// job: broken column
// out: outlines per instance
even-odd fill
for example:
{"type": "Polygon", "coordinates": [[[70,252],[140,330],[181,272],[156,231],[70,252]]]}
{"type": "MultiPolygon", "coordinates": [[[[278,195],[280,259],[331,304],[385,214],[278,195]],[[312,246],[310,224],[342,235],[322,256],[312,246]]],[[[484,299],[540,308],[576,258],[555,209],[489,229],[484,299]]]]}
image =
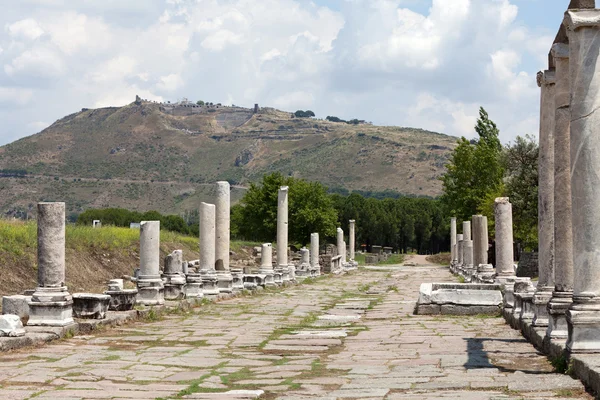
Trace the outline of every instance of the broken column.
{"type": "Polygon", "coordinates": [[[289,188],[286,186],[281,186],[278,192],[277,226],[277,268],[282,277],[282,282],[289,282],[290,280],[288,258],[288,194],[289,188]]]}
{"type": "Polygon", "coordinates": [[[28,325],[55,326],[66,326],[74,323],[72,316],[72,310],[73,300],[65,284],[65,203],[59,202],[57,203],[38,203],[37,207],[38,237],[38,286],[32,296],[29,306],[30,311],[28,325]]]}
{"type": "Polygon", "coordinates": [[[159,305],[164,304],[164,286],[159,271],[160,267],[159,263],[160,251],[160,221],[142,221],[140,224],[140,271],[137,280],[138,293],[136,303],[143,305],[159,305]]]}
{"type": "Polygon", "coordinates": [[[264,280],[266,286],[275,286],[274,276],[274,272],[272,260],[272,243],[263,243],[261,249],[261,266],[260,264],[259,274],[266,276],[264,280]]]}
{"type": "MultiPolygon", "coordinates": [[[[552,218],[552,279],[553,291],[547,307],[549,315],[549,322],[546,336],[550,339],[558,339],[563,340],[568,337],[568,328],[566,318],[566,312],[572,303],[573,293],[573,243],[572,220],[570,147],[570,82],[569,49],[567,44],[557,44],[552,47],[551,54],[554,58],[555,68],[554,75],[547,71],[543,75],[548,90],[553,89],[552,107],[553,111],[553,148],[561,150],[554,152],[553,165],[553,215],[545,217],[552,218]],[[554,225],[554,221],[560,222],[554,225]]],[[[543,235],[540,228],[540,270],[542,266],[542,241],[543,235]]],[[[540,156],[542,143],[540,139],[540,156]]],[[[540,194],[542,189],[540,183],[540,194]]]]}
{"type": "Polygon", "coordinates": [[[450,265],[453,272],[454,272],[454,268],[457,261],[456,243],[457,239],[456,234],[457,236],[457,232],[456,217],[452,217],[451,219],[450,232],[450,243],[451,257],[451,261],[450,265]]]}
{"type": "Polygon", "coordinates": [[[462,267],[463,261],[463,234],[457,234],[457,243],[456,247],[457,251],[457,261],[455,273],[458,273],[460,268],[462,267]]]}
{"type": "MultiPolygon", "coordinates": [[[[555,142],[558,138],[554,135],[556,106],[560,101],[555,98],[555,75],[553,70],[538,73],[538,84],[541,88],[539,149],[538,168],[539,172],[538,205],[538,223],[539,257],[538,266],[539,278],[533,301],[534,316],[532,325],[540,327],[547,326],[549,322],[548,311],[548,305],[554,289],[554,274],[555,262],[554,258],[555,228],[554,224],[555,216],[555,184],[564,185],[564,178],[568,177],[569,171],[568,130],[565,137],[559,140],[561,146],[566,144],[567,148],[563,148],[555,154],[554,150],[555,142]],[[561,170],[562,177],[555,176],[556,161],[563,160],[561,170]]],[[[570,185],[559,195],[567,199],[570,205],[570,185]]],[[[567,82],[567,86],[563,96],[568,104],[569,91],[567,82]]],[[[569,121],[568,116],[561,125],[568,127],[569,121]]],[[[568,60],[563,73],[568,77],[568,60]]],[[[572,258],[572,253],[566,254],[561,258],[572,258]]],[[[568,213],[569,230],[570,232],[570,206],[568,213]]],[[[572,264],[572,260],[568,262],[572,264]]]]}
{"type": "Polygon", "coordinates": [[[226,181],[217,181],[216,212],[216,247],[215,252],[216,262],[215,266],[218,282],[218,287],[220,292],[229,293],[233,291],[233,278],[230,271],[230,262],[229,258],[230,244],[230,184],[226,181]]]}
{"type": "Polygon", "coordinates": [[[311,253],[311,275],[317,276],[321,276],[321,270],[319,262],[319,233],[311,233],[311,243],[310,247],[311,253]]]}
{"type": "MultiPolygon", "coordinates": [[[[568,333],[567,350],[573,353],[600,352],[600,267],[600,173],[600,115],[597,111],[600,106],[600,75],[596,69],[600,62],[600,10],[571,10],[566,13],[564,23],[567,29],[569,42],[570,86],[570,166],[572,205],[573,264],[574,272],[573,302],[567,313],[568,333]]],[[[559,238],[555,237],[555,255],[559,254],[559,238]]],[[[556,270],[563,268],[556,258],[556,270]]],[[[560,207],[555,196],[555,208],[560,207]]]]}
{"type": "Polygon", "coordinates": [[[164,298],[167,300],[179,300],[185,297],[184,287],[186,283],[186,277],[183,272],[183,250],[176,250],[165,257],[163,267],[163,273],[161,277],[164,285],[164,298]]]}
{"type": "Polygon", "coordinates": [[[215,240],[216,234],[215,205],[201,202],[199,212],[199,220],[200,262],[199,271],[202,277],[203,289],[203,294],[213,296],[220,294],[218,286],[218,280],[215,268],[215,240]]]}
{"type": "Polygon", "coordinates": [[[310,276],[311,275],[310,270],[310,251],[306,247],[302,247],[300,251],[301,256],[299,269],[296,270],[296,274],[297,276],[305,278],[310,276]]]}

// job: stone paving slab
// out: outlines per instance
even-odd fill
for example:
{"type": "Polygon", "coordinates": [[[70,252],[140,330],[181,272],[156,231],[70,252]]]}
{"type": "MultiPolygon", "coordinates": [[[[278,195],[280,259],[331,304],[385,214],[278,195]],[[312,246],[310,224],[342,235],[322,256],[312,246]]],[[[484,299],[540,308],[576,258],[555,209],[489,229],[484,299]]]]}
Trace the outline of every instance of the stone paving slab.
{"type": "Polygon", "coordinates": [[[548,360],[497,317],[414,316],[413,311],[421,282],[455,281],[446,268],[421,266],[414,267],[389,267],[357,271],[347,275],[320,278],[308,284],[274,290],[266,290],[254,297],[239,297],[166,316],[158,321],[132,324],[50,343],[43,347],[19,350],[0,354],[0,399],[113,399],[246,399],[253,398],[298,400],[309,399],[547,399],[557,398],[591,399],[579,381],[553,372],[548,360]]]}

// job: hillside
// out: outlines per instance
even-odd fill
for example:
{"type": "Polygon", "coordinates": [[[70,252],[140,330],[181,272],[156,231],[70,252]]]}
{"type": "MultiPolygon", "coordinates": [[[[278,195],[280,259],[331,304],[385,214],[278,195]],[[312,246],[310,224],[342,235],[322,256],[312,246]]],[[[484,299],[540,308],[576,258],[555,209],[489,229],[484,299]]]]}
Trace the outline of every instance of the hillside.
{"type": "Polygon", "coordinates": [[[160,104],[146,101],[137,101],[126,106],[83,110],[60,119],[40,133],[0,147],[0,169],[4,172],[0,182],[0,210],[5,211],[26,211],[38,200],[66,200],[70,212],[79,212],[89,207],[123,207],[139,210],[155,209],[164,213],[174,213],[196,208],[198,201],[212,199],[212,183],[218,180],[228,180],[234,183],[233,198],[237,201],[243,194],[244,186],[261,178],[263,174],[276,171],[302,178],[319,181],[332,188],[380,191],[388,189],[405,194],[437,196],[441,190],[440,176],[450,151],[455,145],[455,137],[409,128],[381,127],[364,124],[354,125],[304,118],[295,118],[289,113],[267,108],[258,111],[237,107],[204,106],[160,104]],[[14,170],[27,171],[24,177],[15,176],[14,170]]]}

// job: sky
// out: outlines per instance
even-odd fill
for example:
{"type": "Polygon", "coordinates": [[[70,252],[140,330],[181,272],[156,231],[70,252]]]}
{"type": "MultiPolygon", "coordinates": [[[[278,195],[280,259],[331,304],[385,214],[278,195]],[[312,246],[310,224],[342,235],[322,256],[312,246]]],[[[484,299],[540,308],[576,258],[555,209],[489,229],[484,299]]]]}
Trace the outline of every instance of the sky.
{"type": "Polygon", "coordinates": [[[120,106],[133,102],[136,96],[159,101],[198,100],[251,107],[256,103],[289,111],[312,109],[320,119],[330,115],[346,119],[363,119],[377,124],[420,128],[472,139],[480,105],[484,107],[500,129],[501,140],[506,144],[519,135],[538,135],[539,101],[536,72],[547,67],[547,55],[570,0],[129,0],[0,0],[0,137],[1,145],[38,132],[62,117],[85,108],[120,106]]]}

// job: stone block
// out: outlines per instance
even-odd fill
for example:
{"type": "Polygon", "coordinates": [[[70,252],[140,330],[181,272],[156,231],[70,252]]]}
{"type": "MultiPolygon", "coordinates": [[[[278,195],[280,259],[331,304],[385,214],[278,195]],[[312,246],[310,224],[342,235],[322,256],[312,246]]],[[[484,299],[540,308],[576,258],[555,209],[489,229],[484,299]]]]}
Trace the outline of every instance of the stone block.
{"type": "Polygon", "coordinates": [[[126,289],[122,290],[115,290],[117,291],[109,290],[103,293],[110,296],[109,305],[109,310],[114,311],[125,311],[132,310],[135,305],[138,293],[137,289],[126,289]]]}
{"type": "Polygon", "coordinates": [[[2,313],[7,314],[18,315],[22,321],[26,322],[29,317],[29,307],[28,302],[32,301],[31,300],[31,296],[19,295],[13,295],[9,296],[3,296],[2,301],[2,313]]]}
{"type": "Polygon", "coordinates": [[[104,319],[108,310],[111,297],[110,295],[103,294],[81,293],[75,293],[73,296],[73,313],[76,318],[99,319],[104,319]]]}
{"type": "Polygon", "coordinates": [[[25,331],[23,325],[19,316],[11,314],[5,314],[0,317],[0,336],[7,336],[12,337],[25,336],[25,331]]]}

